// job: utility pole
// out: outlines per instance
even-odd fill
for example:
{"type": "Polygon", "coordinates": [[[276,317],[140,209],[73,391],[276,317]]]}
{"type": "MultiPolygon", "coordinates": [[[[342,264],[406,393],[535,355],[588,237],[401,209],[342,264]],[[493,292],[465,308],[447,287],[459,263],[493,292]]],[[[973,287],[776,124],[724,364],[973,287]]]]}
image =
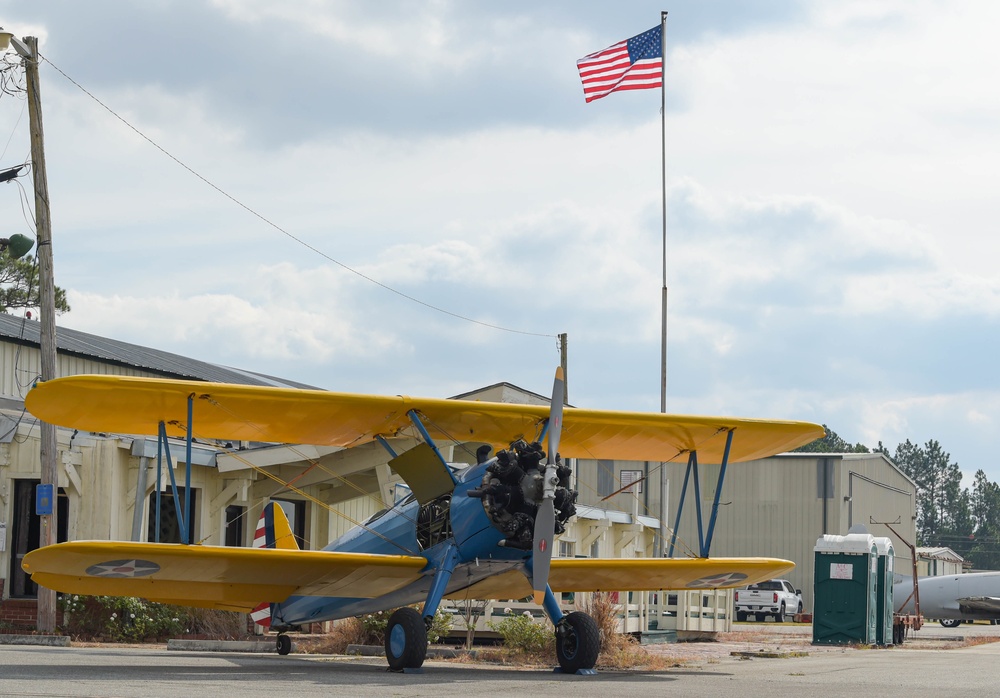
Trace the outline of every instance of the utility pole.
{"type": "MultiPolygon", "coordinates": [[[[37,37],[24,37],[28,55],[24,55],[15,43],[24,60],[29,117],[30,141],[35,200],[35,211],[40,293],[40,377],[43,382],[56,378],[56,342],[55,301],[50,212],[44,151],[44,140],[38,66],[39,58],[37,37]]],[[[57,543],[58,487],[56,427],[40,421],[40,435],[41,485],[51,485],[51,514],[41,515],[40,530],[40,547],[57,543]]],[[[37,601],[37,631],[44,633],[54,632],[56,624],[56,591],[39,586],[37,601]]]]}

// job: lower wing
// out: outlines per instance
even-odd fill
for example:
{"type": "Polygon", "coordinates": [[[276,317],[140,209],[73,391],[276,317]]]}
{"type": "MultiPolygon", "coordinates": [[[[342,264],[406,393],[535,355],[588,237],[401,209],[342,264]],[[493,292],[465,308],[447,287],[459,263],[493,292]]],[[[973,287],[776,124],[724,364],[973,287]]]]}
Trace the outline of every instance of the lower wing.
{"type": "Polygon", "coordinates": [[[315,551],[103,541],[77,541],[39,548],[25,556],[22,566],[39,585],[65,593],[93,595],[135,596],[159,602],[248,612],[262,602],[279,602],[294,594],[314,596],[350,596],[358,598],[374,598],[398,589],[420,578],[428,560],[418,556],[384,555],[315,551]]]}
{"type": "MultiPolygon", "coordinates": [[[[390,593],[420,578],[428,563],[424,557],[414,556],[128,542],[76,541],[40,548],[26,555],[21,565],[37,584],[65,593],[140,597],[159,602],[248,612],[263,601],[279,603],[292,595],[374,598],[390,593]]],[[[549,582],[555,592],[622,591],[731,588],[782,576],[795,566],[791,561],[766,558],[567,558],[552,560],[549,582]]],[[[522,571],[515,569],[478,582],[448,598],[515,599],[532,595],[531,585],[522,571]]]]}
{"type": "MultiPolygon", "coordinates": [[[[557,558],[552,560],[549,581],[552,591],[559,592],[634,591],[734,588],[782,576],[796,566],[793,562],[781,559],[762,558],[557,558]]],[[[495,599],[514,599],[530,596],[532,592],[530,584],[521,572],[512,571],[482,581],[448,597],[454,599],[490,598],[495,599]]]]}

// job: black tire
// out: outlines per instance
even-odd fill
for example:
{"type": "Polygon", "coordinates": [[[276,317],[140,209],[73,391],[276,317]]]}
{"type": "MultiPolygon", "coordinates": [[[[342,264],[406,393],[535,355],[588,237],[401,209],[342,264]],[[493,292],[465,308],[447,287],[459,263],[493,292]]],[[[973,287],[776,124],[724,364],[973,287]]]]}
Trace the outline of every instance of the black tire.
{"type": "Polygon", "coordinates": [[[290,654],[292,647],[292,642],[290,636],[283,634],[277,635],[276,644],[276,649],[278,654],[283,656],[290,654]]]}
{"type": "Polygon", "coordinates": [[[390,669],[394,671],[401,671],[408,668],[412,669],[420,667],[425,660],[427,649],[427,636],[425,623],[419,612],[412,608],[405,607],[396,610],[389,619],[385,634],[385,646],[386,656],[390,669]]]}
{"type": "Polygon", "coordinates": [[[774,617],[776,622],[780,623],[784,623],[786,618],[786,608],[784,602],[782,602],[779,609],[778,613],[774,617]]]}
{"type": "Polygon", "coordinates": [[[561,669],[567,673],[574,673],[582,669],[592,669],[596,663],[600,652],[600,634],[597,624],[590,616],[585,613],[577,611],[565,615],[559,622],[556,628],[556,652],[561,669]]]}
{"type": "Polygon", "coordinates": [[[738,622],[746,622],[748,616],[747,612],[741,611],[736,611],[736,618],[738,622]]]}
{"type": "Polygon", "coordinates": [[[952,628],[957,627],[961,625],[962,621],[961,619],[942,619],[938,622],[944,627],[948,628],[952,628]]]}

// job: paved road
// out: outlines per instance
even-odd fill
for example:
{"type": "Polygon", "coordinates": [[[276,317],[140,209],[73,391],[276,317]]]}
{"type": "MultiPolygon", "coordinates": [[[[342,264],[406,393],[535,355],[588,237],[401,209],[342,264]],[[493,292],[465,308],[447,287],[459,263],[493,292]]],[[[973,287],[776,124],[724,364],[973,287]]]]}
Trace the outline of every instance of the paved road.
{"type": "Polygon", "coordinates": [[[528,671],[428,662],[422,675],[402,675],[385,672],[383,660],[292,655],[286,656],[226,653],[192,653],[150,649],[0,646],[0,696],[106,696],[203,698],[301,696],[419,696],[518,695],[570,697],[599,694],[603,698],[672,694],[711,698],[765,696],[769,698],[898,695],[915,698],[926,696],[989,695],[996,683],[1000,658],[1000,642],[962,649],[942,650],[846,650],[797,658],[741,660],[727,657],[697,666],[654,672],[603,672],[595,677],[562,676],[544,671],[528,671]]]}

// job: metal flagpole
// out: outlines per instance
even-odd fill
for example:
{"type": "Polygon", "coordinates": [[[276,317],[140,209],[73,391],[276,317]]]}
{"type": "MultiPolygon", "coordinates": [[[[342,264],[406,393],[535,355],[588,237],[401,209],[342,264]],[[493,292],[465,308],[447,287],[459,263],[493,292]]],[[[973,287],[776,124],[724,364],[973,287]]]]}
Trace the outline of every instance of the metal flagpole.
{"type": "Polygon", "coordinates": [[[661,338],[661,413],[666,413],[667,355],[667,298],[668,294],[667,281],[666,231],[667,227],[666,212],[666,200],[667,196],[666,187],[665,104],[665,54],[666,36],[665,27],[667,15],[667,11],[661,11],[661,172],[662,194],[662,259],[661,338]]]}
{"type": "MultiPolygon", "coordinates": [[[[666,264],[666,230],[667,226],[666,215],[666,187],[665,102],[666,26],[667,11],[661,11],[661,161],[662,207],[662,275],[661,308],[661,413],[666,413],[667,355],[667,318],[668,296],[666,264]]],[[[659,516],[662,534],[659,539],[658,557],[665,555],[664,536],[666,532],[662,530],[667,519],[668,511],[668,484],[666,464],[660,462],[660,509],[659,516]]]]}

